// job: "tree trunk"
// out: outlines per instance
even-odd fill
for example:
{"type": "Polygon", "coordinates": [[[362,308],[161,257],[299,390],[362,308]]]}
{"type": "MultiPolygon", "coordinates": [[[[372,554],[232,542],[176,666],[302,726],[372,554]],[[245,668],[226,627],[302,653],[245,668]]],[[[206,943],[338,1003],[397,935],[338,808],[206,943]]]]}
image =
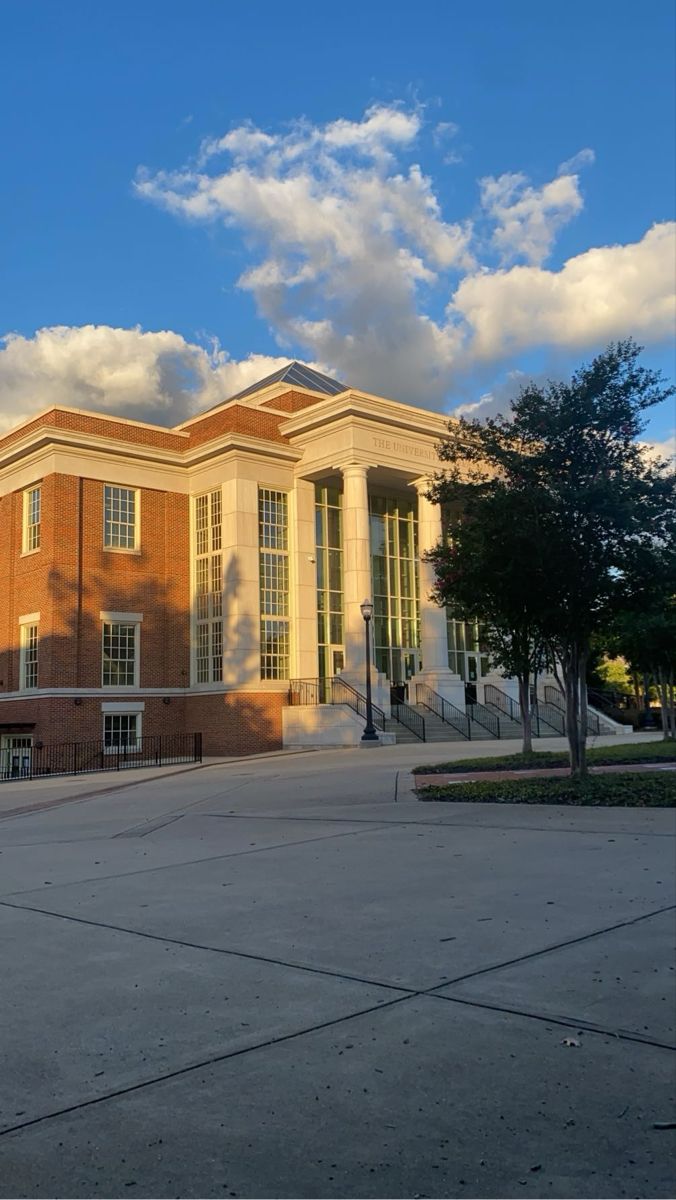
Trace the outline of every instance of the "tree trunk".
{"type": "Polygon", "coordinates": [[[663,740],[669,740],[671,736],[672,724],[672,716],[670,700],[670,691],[667,676],[661,667],[657,667],[655,674],[660,701],[663,740]]]}
{"type": "Polygon", "coordinates": [[[587,721],[588,717],[587,706],[587,690],[586,673],[588,653],[586,649],[580,652],[578,672],[579,685],[579,749],[580,777],[587,777],[587,721]]]}
{"type": "Polygon", "coordinates": [[[564,676],[566,707],[566,727],[570,756],[571,778],[581,779],[586,773],[586,745],[580,729],[580,664],[586,659],[577,646],[573,646],[564,657],[562,664],[564,676]]]}
{"type": "Polygon", "coordinates": [[[518,677],[520,710],[521,714],[523,730],[522,751],[525,755],[532,753],[532,721],[530,701],[530,675],[527,673],[518,677]]]}

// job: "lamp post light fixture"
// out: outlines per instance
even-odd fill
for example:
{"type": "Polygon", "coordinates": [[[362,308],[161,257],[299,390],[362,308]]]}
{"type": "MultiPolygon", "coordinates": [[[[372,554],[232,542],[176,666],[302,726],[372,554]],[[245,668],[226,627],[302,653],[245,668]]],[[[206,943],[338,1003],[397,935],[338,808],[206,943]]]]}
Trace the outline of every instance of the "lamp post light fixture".
{"type": "Polygon", "coordinates": [[[366,674],[366,725],[361,738],[362,742],[369,742],[378,741],[378,736],[373,724],[371,678],[370,623],[373,615],[374,607],[373,603],[366,598],[360,605],[360,610],[365,623],[366,674]]]}

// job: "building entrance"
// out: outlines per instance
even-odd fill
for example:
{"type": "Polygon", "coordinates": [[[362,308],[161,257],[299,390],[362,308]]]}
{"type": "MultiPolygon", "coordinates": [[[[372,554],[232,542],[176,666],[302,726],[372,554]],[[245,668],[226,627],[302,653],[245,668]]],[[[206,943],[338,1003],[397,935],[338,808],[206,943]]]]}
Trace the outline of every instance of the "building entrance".
{"type": "Polygon", "coordinates": [[[18,778],[30,775],[31,770],[32,736],[21,736],[3,735],[0,739],[0,779],[18,778]]]}

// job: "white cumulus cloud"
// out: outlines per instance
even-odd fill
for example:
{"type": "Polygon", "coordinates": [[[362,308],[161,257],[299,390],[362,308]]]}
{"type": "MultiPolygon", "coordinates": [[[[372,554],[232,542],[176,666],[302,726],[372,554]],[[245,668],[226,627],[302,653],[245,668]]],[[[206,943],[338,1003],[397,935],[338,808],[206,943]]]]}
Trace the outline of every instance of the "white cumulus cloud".
{"type": "Polygon", "coordinates": [[[482,206],[495,224],[492,240],[504,264],[520,257],[531,263],[540,265],[549,254],[559,230],[581,211],[583,204],[576,175],[561,175],[538,189],[530,186],[526,177],[522,173],[502,174],[499,178],[487,177],[480,181],[482,206]]]}
{"type": "Polygon", "coordinates": [[[0,428],[51,403],[93,408],[170,425],[250,384],[294,356],[367,390],[424,406],[450,408],[462,395],[468,412],[486,413],[502,402],[501,389],[490,386],[497,373],[516,385],[520,354],[548,349],[562,356],[631,335],[648,344],[670,337],[674,326],[675,223],[656,224],[634,243],[585,247],[555,269],[548,265],[559,232],[584,208],[577,171],[594,162],[594,152],[586,147],[562,164],[552,178],[533,182],[517,169],[477,180],[478,202],[467,211],[446,211],[424,154],[442,157],[459,132],[451,121],[428,127],[422,107],[378,104],[356,119],[341,118],[321,124],[303,119],[273,131],[246,122],[201,143],[195,160],[178,170],[138,171],[136,195],[184,221],[230,229],[246,257],[236,285],[254,297],[259,314],[275,337],[281,354],[234,361],[217,344],[208,349],[173,332],[91,326],[42,328],[31,338],[10,333],[0,341],[0,428]]]}
{"type": "Polygon", "coordinates": [[[39,329],[32,338],[11,334],[0,340],[0,432],[52,405],[80,408],[166,425],[176,425],[200,409],[218,403],[285,364],[288,358],[253,355],[239,362],[231,360],[217,345],[209,351],[170,331],[152,332],[95,325],[79,327],[55,327],[39,329]]]}
{"type": "Polygon", "coordinates": [[[449,312],[465,320],[467,335],[466,353],[476,360],[496,360],[532,346],[581,347],[596,345],[630,334],[650,343],[668,338],[673,332],[676,307],[674,292],[674,265],[676,250],[676,223],[667,222],[654,225],[639,242],[591,249],[568,260],[558,272],[534,266],[515,266],[508,270],[474,273],[464,278],[454,294],[449,312]]]}

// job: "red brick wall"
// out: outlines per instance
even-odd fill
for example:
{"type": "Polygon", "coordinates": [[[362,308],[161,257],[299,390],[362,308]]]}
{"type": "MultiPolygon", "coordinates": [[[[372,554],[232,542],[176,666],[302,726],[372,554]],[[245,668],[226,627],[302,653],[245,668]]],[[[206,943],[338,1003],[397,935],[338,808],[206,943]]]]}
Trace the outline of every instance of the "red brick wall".
{"type": "MultiPolygon", "coordinates": [[[[286,695],[278,693],[204,693],[170,697],[170,703],[165,705],[161,696],[128,696],[129,702],[142,701],[145,705],[142,720],[142,736],[162,734],[202,732],[204,755],[244,755],[282,748],[282,709],[286,702],[286,695]]],[[[32,737],[46,745],[102,739],[103,719],[101,704],[107,697],[100,695],[89,697],[60,697],[40,697],[11,700],[0,704],[0,727],[9,724],[33,724],[32,737]]],[[[108,698],[117,702],[122,699],[118,694],[108,698]]]]}
{"type": "Polygon", "coordinates": [[[190,427],[190,447],[194,447],[229,432],[238,432],[257,438],[288,444],[288,440],[279,432],[279,425],[285,419],[276,414],[242,405],[233,405],[206,416],[190,427]]]}
{"type": "Polygon", "coordinates": [[[11,431],[0,438],[0,451],[26,436],[44,427],[56,428],[68,431],[86,433],[132,444],[184,451],[189,443],[185,433],[156,427],[110,420],[85,412],[69,412],[56,408],[47,411],[31,421],[11,431]]]}
{"type": "MultiPolygon", "coordinates": [[[[31,731],[34,740],[49,745],[67,742],[100,741],[103,735],[102,703],[108,699],[117,703],[123,699],[120,695],[106,697],[100,695],[89,697],[41,697],[11,700],[0,704],[0,727],[10,724],[34,724],[35,728],[31,731]]],[[[142,702],[146,705],[142,717],[142,736],[194,732],[186,723],[185,714],[186,697],[171,696],[169,705],[164,705],[162,696],[140,696],[129,695],[129,702],[142,702]]]]}
{"type": "Polygon", "coordinates": [[[192,694],[186,697],[186,720],[188,729],[201,731],[203,735],[203,751],[205,755],[244,755],[282,748],[282,709],[287,702],[286,693],[244,693],[192,694]]]}
{"type": "Polygon", "coordinates": [[[103,482],[55,474],[42,480],[41,547],[35,554],[21,556],[22,492],[15,492],[0,499],[0,521],[6,533],[6,552],[0,556],[0,595],[6,597],[0,611],[0,694],[19,687],[19,616],[40,611],[39,687],[99,687],[101,683],[101,610],[142,612],[140,687],[183,687],[189,683],[190,608],[189,569],[189,505],[188,496],[140,488],[140,553],[106,551],[103,547],[103,482]]]}
{"type": "Polygon", "coordinates": [[[301,411],[308,407],[321,403],[330,397],[326,396],[312,396],[294,390],[290,390],[272,399],[262,403],[261,408],[268,408],[277,410],[291,414],[301,411]]]}

